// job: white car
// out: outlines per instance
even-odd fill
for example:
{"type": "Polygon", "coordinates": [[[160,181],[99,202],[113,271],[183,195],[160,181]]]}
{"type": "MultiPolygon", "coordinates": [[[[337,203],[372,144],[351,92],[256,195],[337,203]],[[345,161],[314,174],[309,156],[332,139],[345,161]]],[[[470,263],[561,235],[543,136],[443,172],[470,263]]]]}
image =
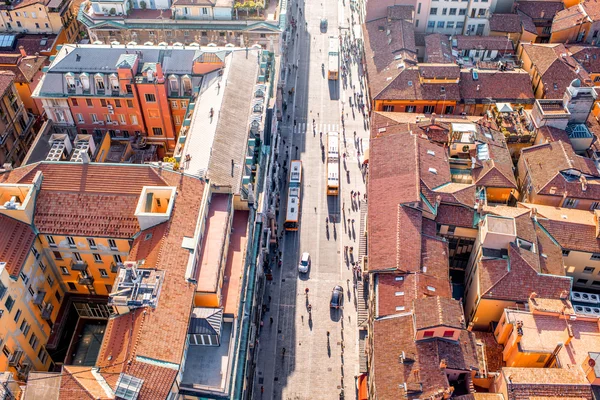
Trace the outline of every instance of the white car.
{"type": "Polygon", "coordinates": [[[310,255],[308,252],[304,252],[302,255],[301,259],[298,266],[298,271],[301,273],[307,273],[311,264],[310,255]]]}

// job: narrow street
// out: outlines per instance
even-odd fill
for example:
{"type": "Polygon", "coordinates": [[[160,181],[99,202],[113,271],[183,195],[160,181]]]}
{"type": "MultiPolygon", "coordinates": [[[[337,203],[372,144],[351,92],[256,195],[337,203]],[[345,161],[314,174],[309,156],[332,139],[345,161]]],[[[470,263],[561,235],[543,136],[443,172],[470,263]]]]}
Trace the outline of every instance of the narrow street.
{"type": "MultiPolygon", "coordinates": [[[[308,0],[304,3],[291,3],[289,10],[298,27],[290,32],[287,50],[285,99],[287,106],[282,128],[282,145],[279,154],[288,172],[290,160],[302,160],[302,194],[300,212],[300,228],[298,232],[286,231],[279,243],[282,254],[282,267],[273,269],[273,280],[268,282],[264,302],[267,306],[259,338],[259,349],[254,386],[254,399],[313,399],[356,398],[356,376],[358,372],[358,346],[356,289],[351,261],[359,261],[360,203],[366,190],[361,165],[361,155],[368,146],[367,118],[355,105],[354,87],[358,94],[365,85],[358,80],[357,58],[349,57],[346,65],[344,61],[344,52],[340,47],[340,67],[339,80],[327,80],[329,36],[340,38],[348,47],[360,33],[356,12],[353,18],[348,1],[333,3],[319,0],[308,0]],[[340,166],[340,196],[327,196],[327,168],[321,150],[321,143],[331,131],[340,133],[340,159],[345,150],[347,154],[340,166]],[[344,287],[344,308],[339,310],[330,309],[331,290],[337,285],[344,287]],[[298,274],[298,263],[303,252],[309,252],[313,261],[307,274],[298,274]],[[344,255],[344,246],[353,247],[353,254],[349,260],[344,255]],[[327,31],[321,29],[321,21],[324,17],[328,22],[327,31]],[[351,70],[343,80],[342,64],[351,70]],[[349,28],[352,19],[357,24],[353,33],[349,28]],[[361,192],[352,201],[350,191],[361,192]],[[308,304],[313,308],[309,318],[308,304]],[[287,94],[294,87],[293,95],[287,94]],[[348,103],[351,96],[353,107],[348,103]]],[[[287,197],[287,176],[281,175],[281,207],[279,215],[279,233],[283,227],[287,197]]]]}

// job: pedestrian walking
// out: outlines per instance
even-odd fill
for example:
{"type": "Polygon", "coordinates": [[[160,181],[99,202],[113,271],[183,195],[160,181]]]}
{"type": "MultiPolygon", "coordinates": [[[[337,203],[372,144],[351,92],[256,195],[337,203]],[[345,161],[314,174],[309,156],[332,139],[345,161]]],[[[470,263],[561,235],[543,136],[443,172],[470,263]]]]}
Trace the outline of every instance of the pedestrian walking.
{"type": "Polygon", "coordinates": [[[272,325],[274,321],[273,317],[271,315],[270,320],[270,324],[272,325]]]}
{"type": "Polygon", "coordinates": [[[270,303],[272,299],[272,298],[269,294],[268,298],[268,302],[270,303]]]}
{"type": "Polygon", "coordinates": [[[264,394],[264,386],[261,386],[261,394],[264,394]]]}
{"type": "Polygon", "coordinates": [[[355,191],[351,190],[351,197],[354,197],[354,192],[355,191]]]}

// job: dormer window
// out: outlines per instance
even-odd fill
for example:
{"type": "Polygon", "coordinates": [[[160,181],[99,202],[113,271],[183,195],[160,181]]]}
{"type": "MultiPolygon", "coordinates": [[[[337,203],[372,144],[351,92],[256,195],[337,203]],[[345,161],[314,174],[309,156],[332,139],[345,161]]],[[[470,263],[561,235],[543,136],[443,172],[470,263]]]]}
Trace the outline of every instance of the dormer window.
{"type": "Polygon", "coordinates": [[[179,86],[179,84],[176,76],[172,75],[169,78],[169,88],[171,92],[178,92],[179,86]]]}
{"type": "Polygon", "coordinates": [[[534,243],[518,238],[516,240],[517,246],[525,250],[535,253],[535,247],[534,243]]]}
{"type": "Polygon", "coordinates": [[[88,91],[90,88],[90,86],[89,77],[87,73],[82,73],[80,76],[80,80],[82,87],[84,91],[88,91]]]}
{"type": "Polygon", "coordinates": [[[104,91],[105,89],[105,84],[103,75],[98,73],[97,75],[96,73],[94,80],[95,78],[96,89],[99,91],[104,91]]]}
{"type": "Polygon", "coordinates": [[[111,74],[110,77],[110,83],[113,90],[118,91],[119,89],[119,83],[118,76],[115,74],[111,74]]]}
{"type": "Polygon", "coordinates": [[[73,73],[67,73],[65,76],[66,81],[68,89],[69,90],[75,90],[75,79],[73,73]]]}
{"type": "Polygon", "coordinates": [[[182,83],[183,85],[184,93],[191,93],[192,89],[192,87],[191,78],[187,75],[186,75],[182,77],[182,83]]]}

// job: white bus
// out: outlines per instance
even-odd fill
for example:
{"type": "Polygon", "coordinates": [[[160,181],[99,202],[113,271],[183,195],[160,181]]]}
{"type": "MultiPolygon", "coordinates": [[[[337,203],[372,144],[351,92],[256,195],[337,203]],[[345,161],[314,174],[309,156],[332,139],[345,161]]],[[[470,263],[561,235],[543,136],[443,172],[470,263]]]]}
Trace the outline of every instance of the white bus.
{"type": "Polygon", "coordinates": [[[327,195],[333,195],[335,196],[339,194],[339,187],[340,179],[339,175],[340,171],[339,144],[339,132],[328,132],[327,137],[327,195]]]}
{"type": "Polygon", "coordinates": [[[290,168],[290,172],[288,194],[286,214],[284,225],[285,230],[292,231],[297,231],[299,224],[300,202],[301,190],[302,168],[302,162],[299,160],[292,160],[290,168]]]}

